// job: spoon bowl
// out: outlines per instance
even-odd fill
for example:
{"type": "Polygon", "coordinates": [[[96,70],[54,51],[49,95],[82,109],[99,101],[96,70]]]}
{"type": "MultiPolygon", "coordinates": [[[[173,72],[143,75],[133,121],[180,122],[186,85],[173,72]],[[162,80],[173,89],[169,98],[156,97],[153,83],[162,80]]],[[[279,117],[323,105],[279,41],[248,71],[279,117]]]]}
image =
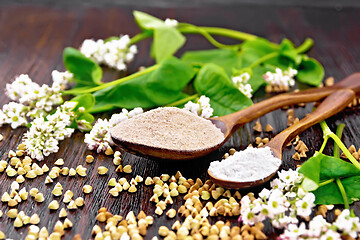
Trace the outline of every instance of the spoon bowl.
{"type": "MultiPolygon", "coordinates": [[[[271,150],[273,155],[281,160],[282,160],[282,152],[286,145],[294,138],[299,134],[308,128],[319,122],[324,120],[338,113],[348,106],[349,103],[351,103],[355,96],[354,90],[346,89],[336,91],[326,98],[316,109],[316,110],[298,122],[281,132],[268,142],[264,147],[269,147],[271,150]]],[[[274,172],[269,173],[267,177],[253,181],[249,182],[231,181],[223,179],[218,178],[215,176],[208,170],[209,178],[217,185],[226,188],[235,189],[239,189],[253,187],[260,185],[270,180],[277,172],[280,168],[279,164],[279,168],[274,172]]]]}
{"type": "Polygon", "coordinates": [[[319,101],[339,89],[345,88],[349,88],[360,94],[360,73],[355,73],[351,75],[332,86],[328,87],[308,89],[303,91],[281,94],[258,103],[237,112],[224,116],[208,119],[217,127],[221,130],[224,135],[224,140],[221,142],[211,147],[195,150],[180,150],[163,148],[144,145],[137,143],[124,140],[114,135],[112,131],[110,131],[113,141],[118,145],[128,151],[147,156],[164,159],[175,160],[186,160],[193,159],[205,156],[218,149],[227,141],[236,130],[247,123],[252,121],[270,112],[282,107],[295,104],[319,101]]]}

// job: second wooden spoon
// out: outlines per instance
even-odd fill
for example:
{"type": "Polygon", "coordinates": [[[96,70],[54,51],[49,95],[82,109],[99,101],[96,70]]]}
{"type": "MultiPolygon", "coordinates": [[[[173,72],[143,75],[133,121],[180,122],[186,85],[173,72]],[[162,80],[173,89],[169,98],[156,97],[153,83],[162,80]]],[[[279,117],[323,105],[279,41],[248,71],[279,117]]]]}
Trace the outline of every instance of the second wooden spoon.
{"type": "MultiPolygon", "coordinates": [[[[308,128],[319,122],[328,118],[343,110],[354,99],[355,95],[354,91],[347,89],[339,90],[335,92],[328,97],[317,107],[315,111],[308,115],[304,118],[278,134],[268,143],[264,146],[270,147],[273,155],[281,160],[282,158],[282,152],[285,146],[296,136],[308,128]]],[[[215,177],[209,170],[208,173],[211,180],[217,185],[225,188],[236,189],[247,188],[257,186],[262,184],[268,181],[275,175],[277,171],[269,173],[267,177],[255,181],[247,182],[230,181],[222,179],[215,177]]]]}

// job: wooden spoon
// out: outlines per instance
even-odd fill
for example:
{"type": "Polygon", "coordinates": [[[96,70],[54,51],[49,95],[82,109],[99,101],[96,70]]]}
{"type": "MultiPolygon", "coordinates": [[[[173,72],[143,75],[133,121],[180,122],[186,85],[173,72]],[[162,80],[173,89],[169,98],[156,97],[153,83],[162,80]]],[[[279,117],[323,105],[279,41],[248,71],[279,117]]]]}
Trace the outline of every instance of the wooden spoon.
{"type": "Polygon", "coordinates": [[[206,155],[220,148],[236,130],[247,123],[276,109],[286,106],[300,103],[304,103],[318,101],[329,95],[338,89],[347,88],[353,89],[355,92],[360,93],[360,73],[355,73],[340,81],[331,87],[315,88],[297,92],[282,94],[276,96],[255,104],[243,110],[224,116],[210,119],[224,134],[224,141],[212,147],[208,148],[191,151],[165,149],[165,148],[152,147],[136,143],[123,140],[112,134],[113,141],[128,151],[138,153],[146,156],[150,156],[158,158],[176,160],[185,160],[198,158],[206,155]]]}
{"type": "MultiPolygon", "coordinates": [[[[339,112],[345,108],[354,99],[355,95],[354,91],[347,89],[342,89],[344,90],[339,90],[333,93],[324,100],[316,109],[316,110],[298,122],[281,132],[273,138],[264,146],[270,147],[271,150],[274,156],[282,160],[282,152],[286,145],[295,137],[306,129],[321,121],[326,119],[339,112]]],[[[277,171],[269,173],[268,177],[254,181],[248,182],[242,182],[230,181],[217,178],[208,170],[209,175],[211,180],[217,185],[225,188],[236,189],[247,188],[256,186],[264,183],[271,179],[275,175],[277,171]]]]}

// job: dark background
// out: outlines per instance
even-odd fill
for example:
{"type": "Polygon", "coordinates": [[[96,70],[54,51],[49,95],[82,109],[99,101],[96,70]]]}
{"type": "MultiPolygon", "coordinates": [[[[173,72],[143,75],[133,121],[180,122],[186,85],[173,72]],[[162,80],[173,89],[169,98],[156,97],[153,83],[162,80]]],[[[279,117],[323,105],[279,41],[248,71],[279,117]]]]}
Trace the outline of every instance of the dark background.
{"type": "MultiPolygon", "coordinates": [[[[67,46],[79,47],[85,38],[105,38],[116,35],[125,34],[132,36],[139,32],[132,16],[133,9],[147,12],[163,19],[168,17],[198,25],[225,27],[252,33],[279,43],[285,36],[299,46],[307,36],[315,39],[315,44],[309,55],[317,59],[324,65],[326,77],[333,76],[337,81],[360,69],[360,1],[268,1],[262,0],[250,1],[157,1],[94,1],[18,1],[2,0],[0,4],[0,89],[4,89],[6,84],[19,74],[27,72],[36,83],[51,83],[51,70],[63,70],[62,51],[67,46]]],[[[154,214],[155,206],[148,201],[152,195],[152,188],[141,185],[133,195],[123,191],[118,198],[111,197],[108,193],[107,181],[112,177],[120,178],[124,176],[130,179],[138,174],[144,177],[151,176],[158,176],[163,173],[174,174],[179,169],[187,179],[199,177],[204,181],[208,178],[206,171],[210,162],[219,159],[230,148],[242,149],[254,141],[257,136],[270,137],[286,128],[286,111],[278,110],[259,119],[263,126],[270,123],[275,129],[272,134],[265,133],[255,134],[252,129],[254,122],[249,123],[242,128],[219,150],[201,159],[181,163],[175,162],[155,161],[123,152],[124,165],[131,164],[134,170],[131,175],[117,174],[111,157],[89,151],[83,142],[84,134],[77,131],[71,138],[60,143],[60,152],[51,155],[38,165],[45,163],[51,168],[57,158],[64,158],[66,167],[75,167],[81,164],[88,168],[87,178],[59,177],[53,184],[44,185],[45,175],[21,184],[28,190],[36,186],[45,196],[47,202],[39,204],[30,198],[18,206],[19,211],[24,210],[27,215],[38,213],[41,219],[39,226],[46,226],[50,232],[58,218],[59,210],[51,213],[46,205],[54,199],[51,192],[57,180],[64,186],[64,192],[68,189],[73,190],[75,198],[82,195],[85,199],[85,207],[69,213],[69,219],[74,223],[74,227],[68,231],[63,239],[71,239],[77,232],[85,239],[89,239],[92,226],[97,223],[95,219],[98,208],[105,206],[113,213],[125,215],[131,210],[137,214],[141,209],[155,218],[154,226],[149,228],[146,240],[156,235],[159,226],[164,225],[170,227],[175,220],[170,220],[164,216],[159,217],[154,214]],[[91,184],[94,188],[94,192],[84,197],[81,191],[84,184],[91,184]],[[109,168],[109,173],[105,176],[98,176],[97,167],[102,165],[109,168]],[[86,154],[94,154],[96,161],[92,164],[85,164],[86,154]]],[[[328,123],[333,130],[341,122],[347,124],[343,139],[347,146],[354,144],[356,148],[360,148],[359,107],[352,107],[329,119],[328,123]]],[[[9,149],[16,149],[26,128],[13,130],[8,126],[2,126],[0,132],[5,138],[0,144],[0,157],[5,160],[9,149]]],[[[153,62],[149,57],[150,40],[138,43],[139,53],[129,67],[129,73],[134,72],[140,66],[150,66],[153,62]]],[[[318,125],[307,130],[300,136],[309,148],[309,157],[319,148],[322,142],[322,133],[318,125]]],[[[4,216],[0,220],[0,228],[9,238],[22,239],[27,231],[26,226],[16,231],[13,227],[13,221],[4,216]]],[[[186,44],[179,54],[186,50],[212,48],[201,36],[189,36],[186,44]]],[[[292,147],[286,149],[283,156],[286,168],[292,167],[301,162],[292,162],[291,157],[296,150],[292,147]]],[[[13,180],[0,173],[0,194],[10,190],[10,185],[13,180]]],[[[301,118],[311,111],[313,105],[309,104],[305,107],[295,108],[295,116],[301,118]]],[[[113,80],[125,74],[110,70],[105,70],[105,81],[113,80]]],[[[261,91],[255,96],[255,101],[270,97],[261,91]]],[[[174,201],[173,208],[177,209],[182,203],[182,197],[177,197],[174,201]]],[[[8,98],[2,93],[0,97],[0,106],[8,102],[8,98]]],[[[4,213],[8,209],[6,204],[0,203],[0,208],[4,213]]],[[[267,226],[266,233],[270,234],[275,231],[267,226]]],[[[238,224],[235,218],[229,218],[233,225],[238,224]]],[[[212,224],[219,219],[226,220],[220,217],[211,219],[212,224]]],[[[218,38],[223,42],[233,42],[229,39],[218,38]]],[[[331,143],[325,152],[332,153],[331,143]]],[[[359,216],[359,209],[355,207],[355,213],[359,216]]],[[[260,189],[251,189],[256,192],[260,189]]],[[[176,219],[182,220],[178,215],[176,219]]],[[[62,201],[62,197],[56,199],[62,201]]],[[[65,206],[61,203],[60,208],[65,206]]]]}

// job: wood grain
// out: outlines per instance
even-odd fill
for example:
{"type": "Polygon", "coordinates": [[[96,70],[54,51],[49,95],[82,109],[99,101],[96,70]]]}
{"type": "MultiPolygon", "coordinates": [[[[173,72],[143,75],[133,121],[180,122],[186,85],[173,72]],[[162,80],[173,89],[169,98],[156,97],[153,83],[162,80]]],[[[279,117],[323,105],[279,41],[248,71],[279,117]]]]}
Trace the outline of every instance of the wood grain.
{"type": "MultiPolygon", "coordinates": [[[[46,158],[40,165],[46,163],[51,169],[56,158],[64,158],[66,167],[75,167],[81,163],[89,170],[86,178],[76,177],[72,178],[60,176],[56,181],[62,183],[64,190],[71,189],[75,197],[84,196],[86,206],[75,211],[70,211],[69,218],[74,224],[73,228],[66,232],[64,239],[71,239],[78,232],[84,240],[90,238],[92,226],[96,223],[95,218],[97,210],[101,207],[107,207],[112,213],[124,215],[132,210],[136,214],[141,210],[155,217],[155,224],[149,228],[146,239],[156,236],[158,227],[162,225],[170,226],[179,216],[172,220],[154,215],[155,208],[149,201],[153,189],[141,185],[135,194],[123,193],[117,198],[111,197],[108,193],[107,181],[112,177],[120,177],[124,176],[128,179],[138,174],[144,177],[151,176],[158,176],[163,173],[174,174],[179,169],[187,179],[199,177],[203,180],[209,179],[206,172],[210,162],[219,158],[230,148],[242,149],[254,141],[256,136],[272,136],[286,128],[286,111],[277,110],[260,118],[262,125],[271,124],[275,129],[274,133],[255,134],[252,129],[254,122],[247,124],[235,133],[221,149],[203,158],[193,161],[179,163],[163,161],[155,161],[123,152],[123,164],[131,164],[134,170],[131,175],[117,174],[110,157],[87,150],[83,142],[84,134],[79,132],[75,133],[72,138],[61,142],[59,152],[46,158]],[[94,188],[93,193],[85,197],[81,191],[83,184],[91,184],[94,188]],[[102,165],[110,169],[109,173],[104,176],[97,175],[97,167],[102,165]],[[85,164],[86,154],[93,154],[97,160],[92,164],[85,164]]],[[[4,89],[6,84],[19,74],[28,73],[35,82],[49,84],[51,80],[50,74],[53,69],[63,70],[62,59],[62,50],[67,46],[78,47],[85,38],[103,38],[124,33],[134,35],[138,30],[132,18],[131,8],[104,8],[76,7],[64,9],[45,6],[9,6],[0,7],[0,89],[4,89]]],[[[358,19],[360,9],[346,9],[339,11],[328,8],[303,8],[271,6],[260,6],[254,6],[179,8],[166,8],[160,9],[139,7],[138,10],[145,11],[163,18],[169,17],[199,25],[228,27],[256,34],[278,42],[286,36],[299,45],[307,36],[315,39],[315,45],[310,54],[325,65],[326,76],[333,76],[338,80],[360,69],[360,23],[358,19]]],[[[27,214],[38,213],[41,219],[39,226],[45,226],[51,231],[58,218],[59,211],[51,212],[47,207],[48,203],[55,198],[50,194],[55,183],[48,185],[44,184],[45,175],[21,184],[25,188],[37,187],[45,196],[46,202],[38,204],[32,198],[20,204],[18,208],[27,214]]],[[[333,130],[341,121],[347,125],[343,139],[348,147],[351,143],[360,148],[360,112],[358,106],[347,109],[328,120],[329,125],[333,130]]],[[[8,151],[17,148],[25,129],[12,130],[9,126],[2,126],[0,132],[5,138],[0,144],[0,159],[6,159],[8,151]]],[[[310,150],[308,155],[312,155],[320,146],[322,139],[321,128],[317,125],[301,133],[301,139],[306,143],[310,150]]],[[[154,62],[148,57],[150,42],[146,41],[139,44],[139,54],[131,65],[129,72],[134,72],[140,66],[148,66],[154,62]]],[[[0,228],[9,238],[23,239],[27,231],[25,227],[14,230],[13,221],[4,216],[0,220],[0,228]]],[[[185,50],[211,48],[209,44],[199,36],[189,36],[188,41],[180,54],[185,50]]],[[[285,150],[283,156],[285,170],[298,164],[290,159],[295,150],[291,147],[285,150]]],[[[3,172],[0,176],[0,194],[10,190],[10,183],[15,179],[9,179],[3,172]]],[[[311,111],[313,105],[309,104],[305,107],[295,108],[295,116],[301,118],[311,111]]],[[[107,69],[104,80],[112,80],[122,74],[107,69]]],[[[255,102],[270,97],[261,91],[255,95],[255,102]]],[[[0,106],[9,101],[3,92],[0,96],[0,106]]],[[[173,206],[176,210],[183,201],[177,197],[173,206]]],[[[266,226],[266,232],[269,236],[275,232],[270,226],[266,226]]],[[[7,206],[1,202],[0,208],[3,212],[7,212],[7,206]]],[[[360,215],[360,207],[356,203],[355,214],[360,215]]],[[[230,218],[231,224],[237,224],[236,218],[230,218]]],[[[325,152],[332,153],[331,145],[325,152]]],[[[223,42],[233,42],[222,38],[219,38],[223,42]]],[[[210,221],[212,222],[222,218],[219,217],[210,221]]],[[[62,202],[60,207],[66,206],[62,202]]]]}

